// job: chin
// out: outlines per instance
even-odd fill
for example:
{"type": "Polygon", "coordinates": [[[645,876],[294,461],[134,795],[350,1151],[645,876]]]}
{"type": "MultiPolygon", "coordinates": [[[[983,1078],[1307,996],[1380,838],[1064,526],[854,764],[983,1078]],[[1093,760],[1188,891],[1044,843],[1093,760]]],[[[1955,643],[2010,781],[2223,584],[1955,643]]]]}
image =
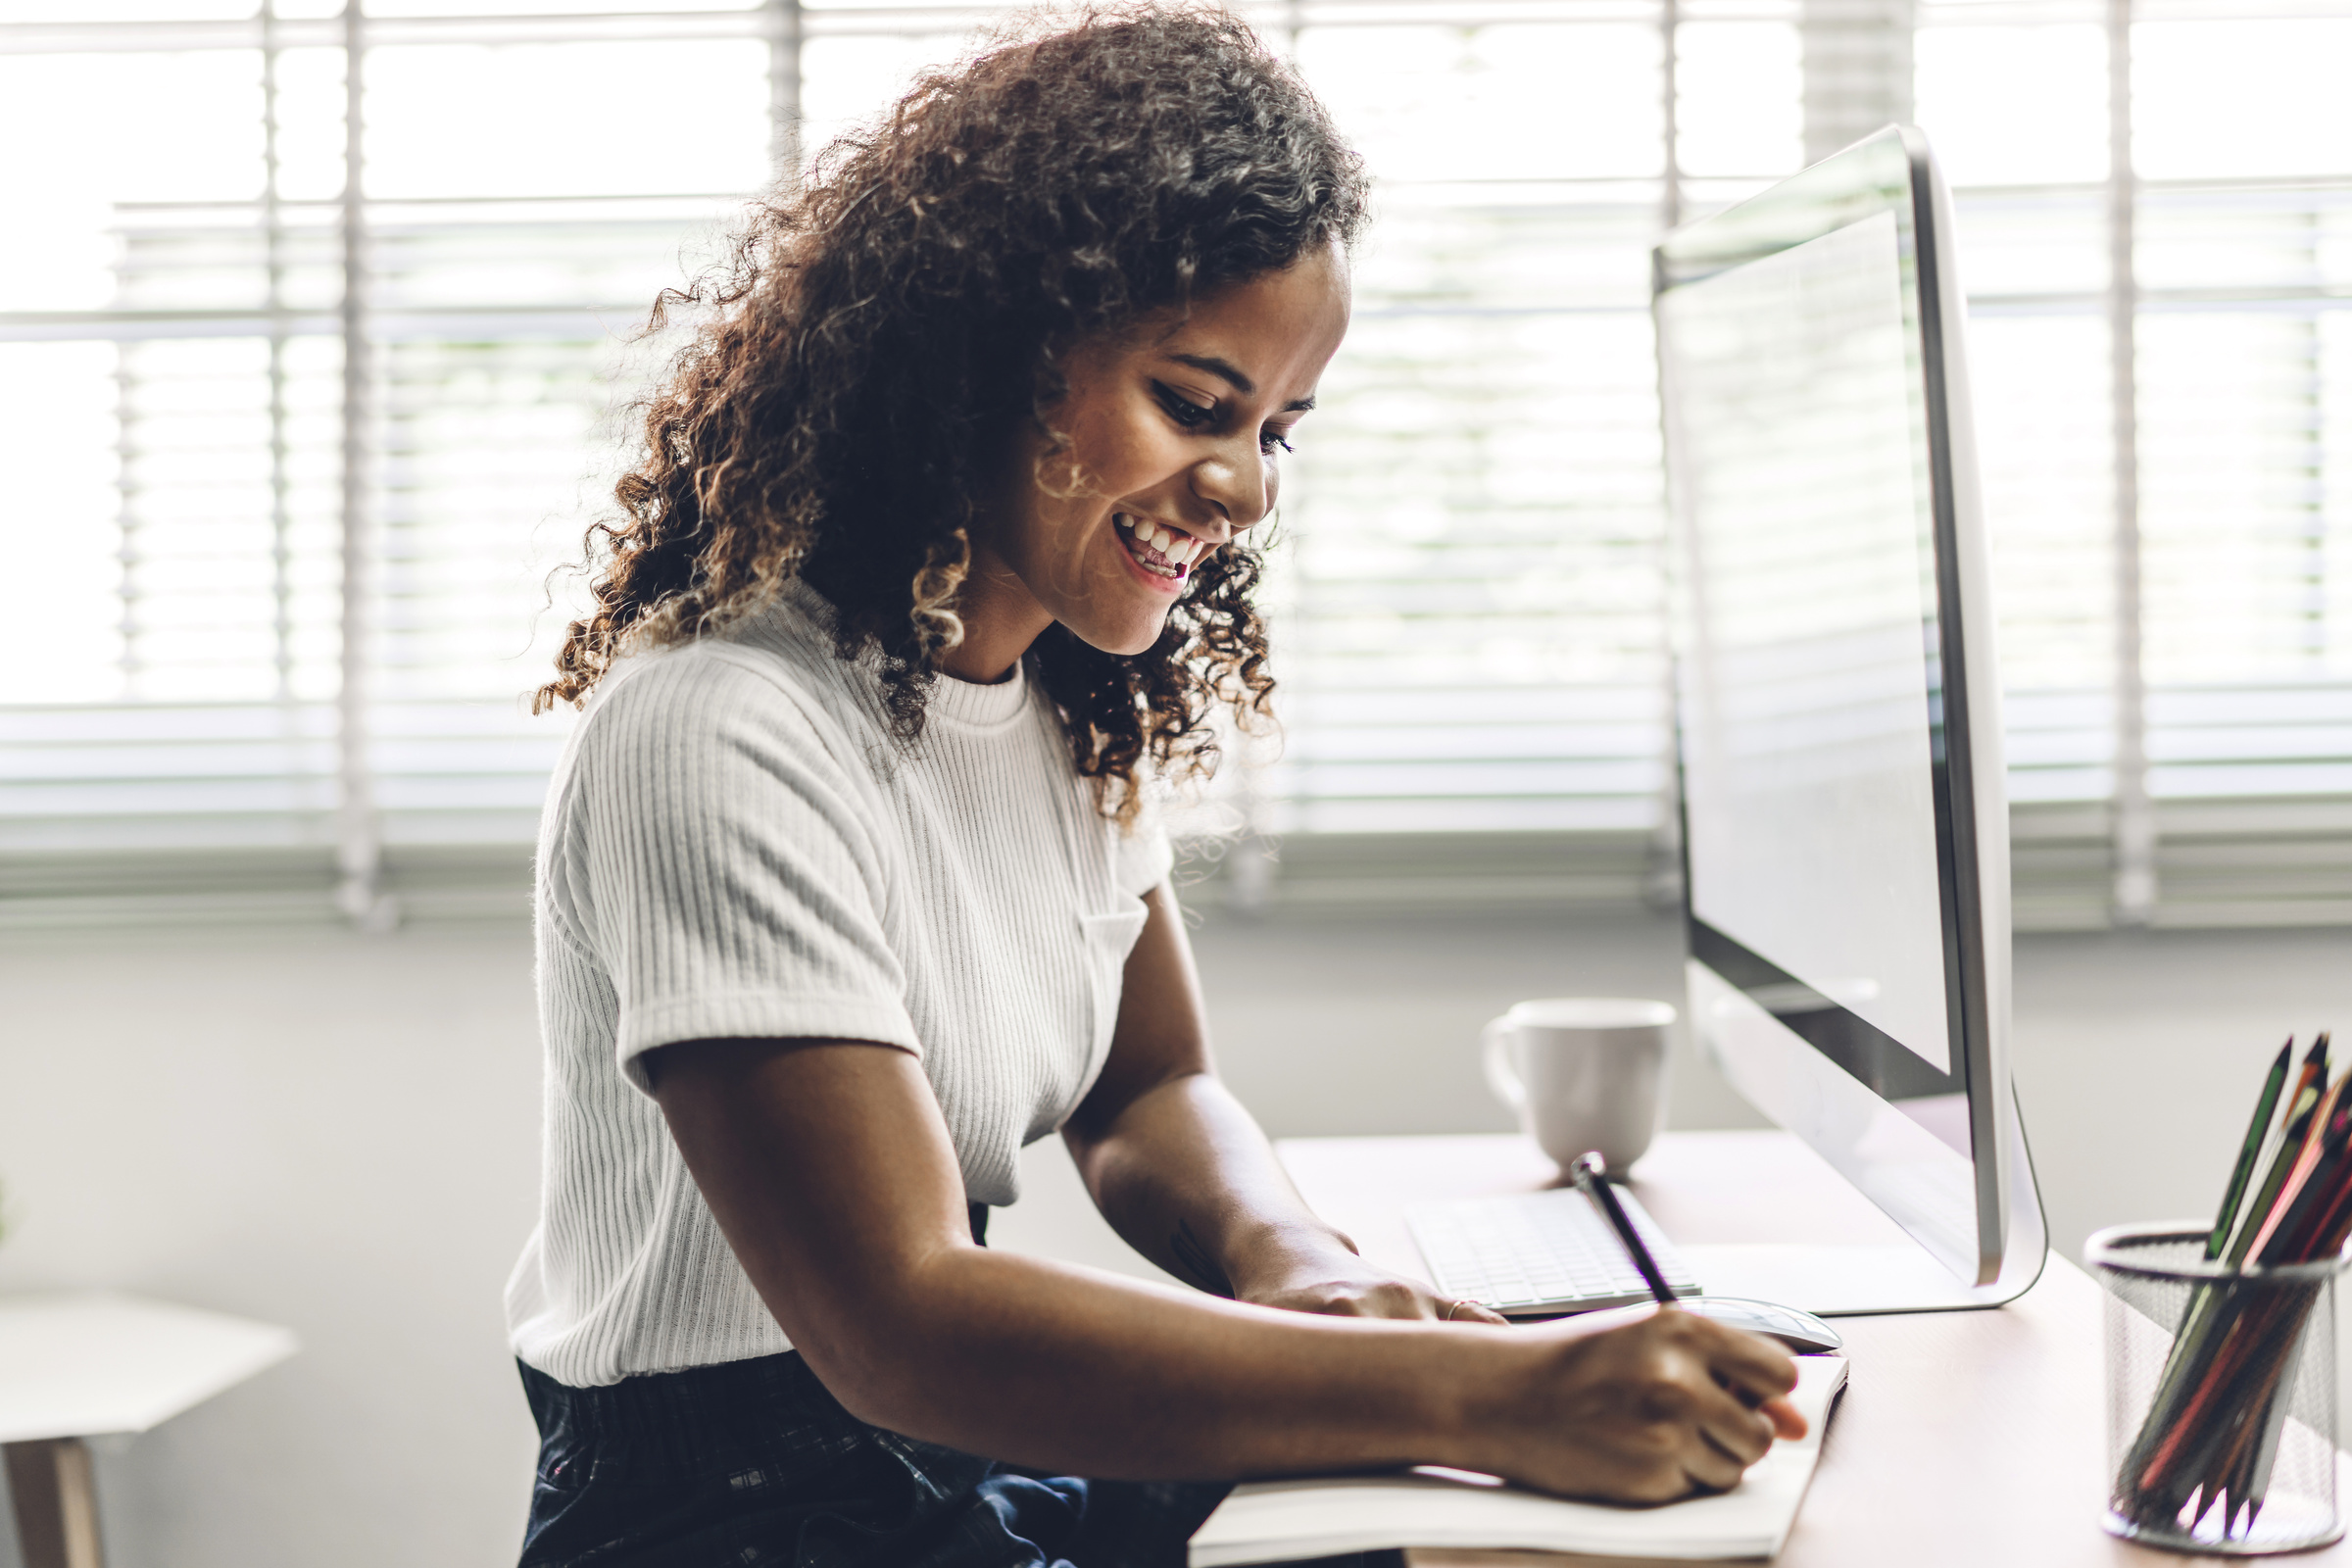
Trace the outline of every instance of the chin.
{"type": "Polygon", "coordinates": [[[1143,623],[1124,621],[1113,626],[1084,618],[1063,619],[1062,623],[1073,635],[1090,646],[1112,656],[1131,658],[1147,653],[1158,640],[1165,628],[1165,612],[1143,623]]]}
{"type": "Polygon", "coordinates": [[[1158,640],[1162,627],[1154,626],[1146,634],[1116,639],[1087,640],[1102,651],[1120,657],[1132,658],[1147,654],[1158,640]]]}

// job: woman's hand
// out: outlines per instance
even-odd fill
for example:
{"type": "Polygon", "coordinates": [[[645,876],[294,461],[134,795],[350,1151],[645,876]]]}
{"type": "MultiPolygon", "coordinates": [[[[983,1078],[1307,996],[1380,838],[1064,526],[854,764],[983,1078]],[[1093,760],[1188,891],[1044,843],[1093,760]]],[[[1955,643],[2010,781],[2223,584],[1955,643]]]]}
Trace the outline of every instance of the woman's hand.
{"type": "Polygon", "coordinates": [[[1205,1016],[1185,927],[1171,888],[1164,883],[1146,897],[1147,923],[1128,958],[1111,1052],[1089,1095],[1061,1130],[1098,1207],[1126,1241],[1168,1273],[1201,1290],[1249,1303],[1316,1314],[1411,1320],[1500,1323],[1487,1308],[1436,1295],[1426,1284],[1366,1264],[1349,1242],[1307,1209],[1254,1120],[1215,1076],[1208,1053],[1205,1016]]]}
{"type": "Polygon", "coordinates": [[[1673,1308],[1647,1307],[1630,1322],[1626,1312],[1599,1313],[1568,1323],[1518,1330],[1530,1341],[1542,1341],[1533,1374],[1504,1390],[1475,1418],[1474,1428],[1494,1446],[1476,1466],[1552,1493],[1649,1505],[1733,1486],[1776,1440],[1803,1437],[1807,1424],[1785,1396],[1796,1384],[1794,1363],[1767,1340],[1673,1308]]]}
{"type": "MultiPolygon", "coordinates": [[[[1567,1322],[1517,1329],[1537,1362],[1530,1375],[1522,1363],[1504,1411],[1481,1417],[1498,1451],[1477,1466],[1554,1493],[1631,1503],[1661,1503],[1700,1491],[1725,1491],[1779,1439],[1802,1438],[1807,1425],[1786,1396],[1796,1381],[1793,1361],[1774,1344],[1687,1312],[1645,1306],[1592,1314],[1567,1322]]],[[[1237,1260],[1236,1298],[1255,1304],[1331,1315],[1503,1324],[1508,1321],[1477,1303],[1452,1303],[1422,1283],[1367,1264],[1338,1236],[1270,1238],[1237,1260]]]]}
{"type": "Polygon", "coordinates": [[[1440,1296],[1423,1282],[1377,1267],[1363,1260],[1343,1238],[1328,1234],[1271,1238],[1234,1262],[1232,1284],[1236,1299],[1282,1309],[1321,1314],[1397,1319],[1428,1319],[1464,1323],[1503,1324],[1507,1320],[1479,1303],[1440,1296]]]}
{"type": "Polygon", "coordinates": [[[696,1183],[770,1311],[827,1389],[858,1418],[915,1438],[1047,1471],[1111,1477],[1291,1475],[1433,1462],[1488,1471],[1560,1494],[1648,1503],[1733,1483],[1772,1441],[1804,1429],[1780,1396],[1795,1382],[1790,1360],[1767,1343],[1673,1308],[1643,1307],[1519,1329],[1439,1321],[1435,1297],[1364,1265],[1342,1237],[1310,1216],[1221,1229],[1213,1286],[1359,1315],[1323,1315],[1219,1300],[972,1245],[954,1144],[920,1063],[904,1052],[853,1041],[701,1041],[663,1049],[653,1087],[696,1183]]]}

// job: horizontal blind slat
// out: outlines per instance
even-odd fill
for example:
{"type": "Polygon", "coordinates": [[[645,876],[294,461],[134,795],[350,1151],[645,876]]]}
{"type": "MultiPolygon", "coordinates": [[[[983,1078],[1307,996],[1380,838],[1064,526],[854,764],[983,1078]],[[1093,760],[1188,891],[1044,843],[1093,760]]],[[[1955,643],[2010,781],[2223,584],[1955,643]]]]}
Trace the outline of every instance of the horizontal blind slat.
{"type": "MultiPolygon", "coordinates": [[[[1268,585],[1288,751],[1252,780],[1267,826],[1351,845],[1565,834],[1615,867],[1592,885],[1633,886],[1660,815],[1669,753],[1657,571],[1658,454],[1644,259],[1664,195],[1655,0],[1308,0],[1251,15],[1303,24],[1301,65],[1381,171],[1382,221],[1359,264],[1357,326],[1298,459],[1268,585]]],[[[111,207],[110,304],[50,310],[0,298],[0,372],[58,391],[52,469],[86,476],[52,504],[123,541],[106,621],[54,702],[0,709],[0,853],[82,856],[95,891],[173,843],[308,856],[332,837],[340,381],[338,210],[318,191],[278,205],[273,235],[255,201],[162,200],[151,186],[111,207]],[[118,707],[62,700],[118,688],[118,707]]],[[[2339,500],[2352,467],[2352,174],[2272,163],[2187,177],[2156,168],[2140,198],[2151,783],[2167,918],[2235,920],[2334,906],[2352,767],[2352,534],[2339,500]]],[[[536,580],[570,548],[595,492],[588,454],[616,438],[612,398],[650,363],[616,342],[680,258],[709,257],[733,197],[684,189],[372,202],[367,215],[378,427],[368,755],[395,878],[425,856],[522,856],[566,714],[527,719],[518,699],[547,666],[536,580]]],[[[2074,73],[2099,70],[2104,0],[1918,0],[1919,107],[1956,177],[1998,582],[2022,918],[2091,919],[2100,907],[2114,748],[2102,199],[2103,120],[2067,121],[2074,73]]],[[[1875,26],[1881,0],[1684,0],[1684,210],[1734,201],[1793,165],[1793,128],[1895,103],[1877,54],[1816,29],[1808,68],[1799,22],[1875,26]]],[[[900,68],[946,51],[978,9],[807,7],[814,115],[827,123],[881,85],[849,86],[866,39],[900,68]]],[[[740,15],[372,21],[386,47],[759,38],[764,20],[740,15]]],[[[2347,8],[2320,0],[2140,0],[2151,105],[2169,104],[2168,41],[2200,24],[2245,59],[2290,32],[2308,57],[2347,8]]],[[[0,51],[96,49],[183,63],[258,45],[251,23],[0,28],[0,51]]]]}

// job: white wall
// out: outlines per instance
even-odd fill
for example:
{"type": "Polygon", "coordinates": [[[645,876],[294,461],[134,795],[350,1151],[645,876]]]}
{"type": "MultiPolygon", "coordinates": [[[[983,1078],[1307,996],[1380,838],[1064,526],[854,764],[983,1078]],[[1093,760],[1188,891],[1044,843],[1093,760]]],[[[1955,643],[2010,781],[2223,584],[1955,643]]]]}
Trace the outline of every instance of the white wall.
{"type": "Polygon", "coordinates": [[[539,1077],[526,937],[519,932],[404,934],[378,943],[333,933],[228,932],[13,942],[0,966],[7,1024],[0,1046],[0,1171],[12,1232],[0,1249],[0,1290],[102,1284],[291,1325],[304,1342],[298,1357],[99,1461],[104,1525],[113,1568],[472,1565],[514,1561],[534,1441],[502,1335],[498,1291],[534,1215],[539,1077]]]}
{"type": "MultiPolygon", "coordinates": [[[[0,1248],[0,1291],[103,1284],[290,1324],[306,1346],[296,1359],[99,1461],[114,1568],[483,1568],[514,1559],[533,1439],[502,1340],[498,1292],[533,1212],[538,1103],[527,937],[518,928],[416,930],[374,941],[329,932],[231,930],[15,938],[0,958],[0,1170],[13,1234],[0,1248]]],[[[2342,931],[2027,939],[2019,945],[2019,1074],[2057,1244],[2070,1254],[2095,1225],[2208,1208],[2263,1064],[2288,1029],[2352,1025],[2352,933],[2342,931]]],[[[1680,955],[1671,923],[1634,910],[1613,916],[1205,926],[1196,934],[1227,1075],[1275,1133],[1500,1129],[1476,1071],[1477,1025],[1512,999],[1569,992],[1677,996],[1680,955]]],[[[996,1239],[1114,1259],[1052,1146],[1031,1151],[1031,1204],[999,1219],[996,1239]]],[[[1752,1114],[1687,1054],[1674,1067],[1678,1126],[1754,1125],[1752,1114]]]]}

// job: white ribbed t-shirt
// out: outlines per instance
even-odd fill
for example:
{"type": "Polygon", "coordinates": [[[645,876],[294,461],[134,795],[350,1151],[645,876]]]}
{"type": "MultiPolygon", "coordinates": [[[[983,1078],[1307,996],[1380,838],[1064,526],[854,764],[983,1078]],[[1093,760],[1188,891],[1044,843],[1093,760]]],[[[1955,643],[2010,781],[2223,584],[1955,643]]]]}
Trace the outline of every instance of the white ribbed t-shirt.
{"type": "Polygon", "coordinates": [[[506,1292],[512,1346],[524,1362],[573,1387],[765,1354],[790,1348],[719,1232],[643,1083],[640,1055],[667,1044],[707,1038],[830,1038],[879,1042],[919,1055],[956,1147],[968,1202],[1004,1205],[1017,1198],[1017,1150],[1060,1127],[1101,1071],[1118,1007],[1123,964],[1147,918],[1141,899],[1170,868],[1166,836],[1153,828],[1124,834],[1098,812],[1051,705],[1020,670],[999,685],[936,682],[921,742],[911,755],[890,739],[871,664],[835,656],[822,599],[796,582],[772,606],[724,633],[626,660],[598,689],[554,773],[538,848],[537,975],[545,1063],[542,1212],[506,1292]]]}

